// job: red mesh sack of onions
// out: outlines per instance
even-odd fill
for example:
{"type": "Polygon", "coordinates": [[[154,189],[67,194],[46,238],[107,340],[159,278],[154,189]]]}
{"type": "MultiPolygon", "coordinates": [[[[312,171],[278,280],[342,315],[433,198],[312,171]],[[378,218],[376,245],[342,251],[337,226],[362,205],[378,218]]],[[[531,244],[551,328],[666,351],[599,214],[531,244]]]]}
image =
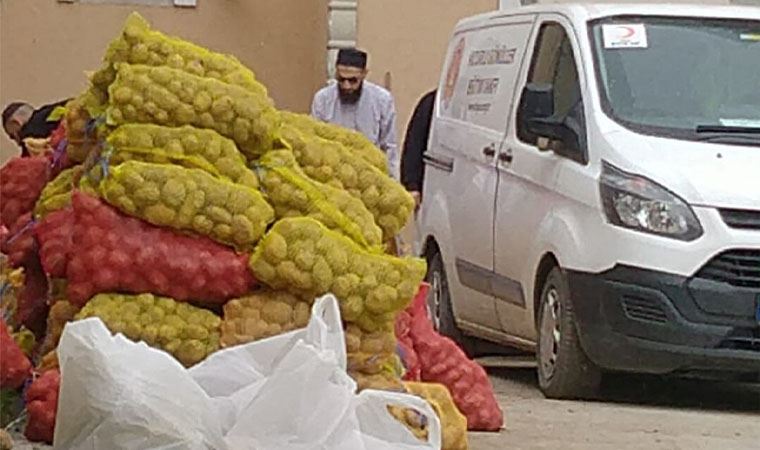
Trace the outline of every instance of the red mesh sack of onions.
{"type": "Polygon", "coordinates": [[[47,157],[42,155],[33,157],[16,157],[7,162],[0,170],[0,223],[10,229],[22,215],[32,211],[44,187],[48,181],[50,173],[50,162],[47,157]]]}
{"type": "Polygon", "coordinates": [[[459,411],[467,418],[468,431],[497,431],[503,426],[504,418],[486,371],[476,362],[470,359],[455,342],[435,331],[425,309],[425,304],[419,296],[410,311],[411,319],[408,330],[421,368],[421,381],[443,384],[448,388],[459,411]]]}
{"type": "Polygon", "coordinates": [[[67,292],[69,300],[77,306],[82,306],[95,294],[107,292],[148,293],[169,297],[181,301],[191,301],[202,304],[217,305],[236,297],[240,297],[251,290],[255,281],[248,267],[248,255],[240,254],[207,238],[179,234],[173,230],[156,227],[138,219],[124,215],[97,198],[75,190],[72,200],[75,219],[71,250],[67,268],[67,292]]]}
{"type": "Polygon", "coordinates": [[[12,267],[20,267],[32,264],[37,254],[37,243],[35,239],[34,231],[36,227],[31,213],[26,213],[18,217],[15,224],[11,226],[9,231],[0,241],[0,250],[8,256],[8,261],[12,267]]]}
{"type": "Polygon", "coordinates": [[[39,338],[43,336],[46,328],[49,307],[48,303],[49,293],[49,285],[47,276],[46,276],[38,259],[35,253],[35,257],[24,265],[24,283],[17,296],[17,308],[15,318],[15,323],[23,325],[31,331],[39,338]]]}
{"type": "Polygon", "coordinates": [[[43,269],[52,278],[64,278],[66,275],[66,271],[72,243],[72,237],[74,226],[74,210],[71,207],[55,211],[49,214],[40,222],[35,226],[35,233],[39,247],[39,254],[43,269]]]}

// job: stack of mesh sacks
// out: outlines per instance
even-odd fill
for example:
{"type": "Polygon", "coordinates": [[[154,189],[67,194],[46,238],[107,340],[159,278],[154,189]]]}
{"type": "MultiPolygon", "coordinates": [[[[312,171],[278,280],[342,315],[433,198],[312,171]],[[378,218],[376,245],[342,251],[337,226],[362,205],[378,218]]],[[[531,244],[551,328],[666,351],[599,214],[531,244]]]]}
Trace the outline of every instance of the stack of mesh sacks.
{"type": "Polygon", "coordinates": [[[169,352],[187,366],[196,364],[221,346],[221,313],[226,302],[249,295],[257,287],[248,263],[249,256],[274,220],[274,210],[259,189],[259,181],[248,162],[274,148],[280,119],[265,89],[238,60],[156,32],[136,13],[129,17],[121,34],[109,46],[102,67],[92,76],[90,88],[67,105],[65,116],[69,158],[80,164],[60,174],[45,187],[35,209],[42,262],[51,278],[65,280],[65,294],[52,305],[44,347],[46,364],[55,359],[48,353],[56,347],[63,325],[70,320],[99,317],[111,330],[169,352]]]}
{"type": "Polygon", "coordinates": [[[345,324],[349,371],[361,389],[369,388],[407,391],[401,381],[404,369],[396,354],[395,319],[415,295],[427,269],[423,260],[392,256],[383,250],[407,222],[415,205],[410,195],[387,174],[384,155],[360,134],[315,121],[306,116],[276,111],[265,89],[239,60],[154,31],[139,15],[133,14],[107,51],[103,66],[92,76],[90,88],[66,106],[67,159],[77,164],[56,176],[42,189],[33,212],[41,263],[57,292],[51,299],[45,339],[41,340],[37,368],[56,369],[55,349],[65,322],[98,316],[110,330],[168,352],[186,366],[193,366],[220,348],[252,342],[306,326],[314,299],[332,292],[338,299],[345,324]]]}

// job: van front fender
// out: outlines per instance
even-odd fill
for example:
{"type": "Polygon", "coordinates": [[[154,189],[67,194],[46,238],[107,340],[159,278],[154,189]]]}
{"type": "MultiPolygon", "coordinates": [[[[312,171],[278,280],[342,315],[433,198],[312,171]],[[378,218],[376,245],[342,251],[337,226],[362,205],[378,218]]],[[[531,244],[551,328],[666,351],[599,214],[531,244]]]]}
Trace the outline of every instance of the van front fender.
{"type": "Polygon", "coordinates": [[[539,228],[535,246],[529,266],[533,273],[529,275],[528,279],[533,279],[541,261],[547,255],[552,254],[562,268],[595,273],[601,272],[612,268],[604,250],[609,245],[614,245],[614,242],[609,242],[608,233],[602,220],[592,218],[593,214],[585,214],[586,218],[580,216],[569,207],[564,208],[560,207],[553,210],[546,217],[539,228]]]}

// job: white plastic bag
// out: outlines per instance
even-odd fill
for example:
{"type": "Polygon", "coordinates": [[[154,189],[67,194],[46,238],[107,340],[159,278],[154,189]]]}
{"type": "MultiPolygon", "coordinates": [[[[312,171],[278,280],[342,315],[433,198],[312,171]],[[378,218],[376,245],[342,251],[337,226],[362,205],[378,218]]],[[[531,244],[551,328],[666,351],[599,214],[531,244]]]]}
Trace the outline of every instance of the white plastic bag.
{"type": "Polygon", "coordinates": [[[424,450],[440,448],[440,423],[429,404],[415,396],[370,390],[355,395],[356,384],[347,374],[344,338],[337,301],[333,296],[316,300],[308,328],[218,352],[188,371],[167,354],[130,341],[120,336],[112,337],[98,319],[90,319],[67,325],[58,350],[62,377],[54,447],[64,449],[111,449],[318,450],[424,450]],[[426,416],[429,427],[428,443],[421,442],[387,412],[388,405],[413,408],[426,416]]]}
{"type": "Polygon", "coordinates": [[[54,439],[54,448],[72,450],[133,449],[227,449],[215,404],[197,383],[187,374],[187,370],[168,354],[128,340],[121,335],[113,337],[101,321],[93,318],[66,325],[57,351],[62,374],[54,439]]]}

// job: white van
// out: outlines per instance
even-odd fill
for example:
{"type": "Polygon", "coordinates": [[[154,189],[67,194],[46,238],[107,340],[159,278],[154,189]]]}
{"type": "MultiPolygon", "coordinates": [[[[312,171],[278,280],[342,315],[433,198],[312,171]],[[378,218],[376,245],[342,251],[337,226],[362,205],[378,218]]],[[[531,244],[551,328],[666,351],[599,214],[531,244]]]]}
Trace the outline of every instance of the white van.
{"type": "Polygon", "coordinates": [[[417,251],[429,261],[430,307],[439,330],[466,345],[474,337],[537,353],[540,387],[549,398],[592,396],[606,370],[662,374],[759,376],[760,372],[760,7],[619,4],[547,4],[498,11],[461,20],[453,33],[442,72],[425,161],[424,200],[417,218],[417,251]]]}

